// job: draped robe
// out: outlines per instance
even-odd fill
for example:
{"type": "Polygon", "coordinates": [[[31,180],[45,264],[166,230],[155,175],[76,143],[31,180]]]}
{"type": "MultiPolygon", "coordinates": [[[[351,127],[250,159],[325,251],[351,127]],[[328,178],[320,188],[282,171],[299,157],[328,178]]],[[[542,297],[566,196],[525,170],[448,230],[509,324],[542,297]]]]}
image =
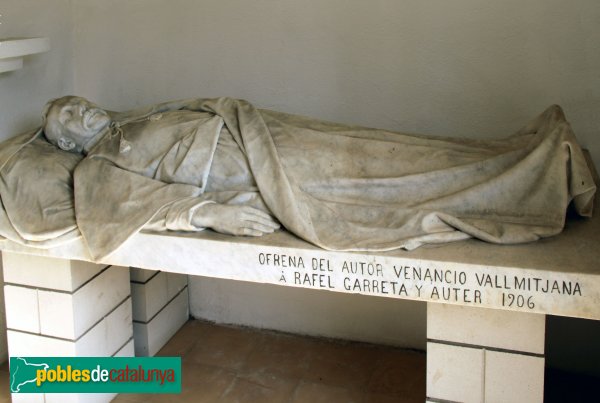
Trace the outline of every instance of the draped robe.
{"type": "Polygon", "coordinates": [[[289,232],[324,249],[385,251],[400,248],[412,249],[426,243],[448,242],[473,237],[496,243],[527,242],[559,233],[564,225],[567,207],[572,202],[579,215],[590,216],[596,188],[580,147],[560,108],[554,105],[511,137],[499,140],[473,140],[419,136],[337,124],[255,108],[248,102],[226,98],[177,101],[113,116],[119,127],[92,149],[75,170],[74,185],[77,224],[93,257],[98,260],[113,252],[131,236],[175,208],[187,208],[207,201],[252,205],[274,215],[289,232]]]}

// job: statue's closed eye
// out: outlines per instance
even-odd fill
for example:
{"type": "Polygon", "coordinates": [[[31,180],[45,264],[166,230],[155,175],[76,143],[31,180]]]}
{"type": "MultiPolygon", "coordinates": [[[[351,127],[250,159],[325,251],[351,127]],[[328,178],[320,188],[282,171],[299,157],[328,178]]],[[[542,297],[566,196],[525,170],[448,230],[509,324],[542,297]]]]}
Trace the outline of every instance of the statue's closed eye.
{"type": "Polygon", "coordinates": [[[74,114],[72,109],[68,109],[62,111],[59,119],[62,124],[65,124],[69,122],[73,119],[74,114]]]}

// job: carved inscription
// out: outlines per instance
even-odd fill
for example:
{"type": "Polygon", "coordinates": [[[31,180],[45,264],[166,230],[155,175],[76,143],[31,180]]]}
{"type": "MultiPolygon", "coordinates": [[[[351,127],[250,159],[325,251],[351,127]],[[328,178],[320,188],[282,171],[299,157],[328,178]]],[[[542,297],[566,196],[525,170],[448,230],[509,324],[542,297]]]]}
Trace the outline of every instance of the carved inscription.
{"type": "Polygon", "coordinates": [[[257,265],[276,271],[278,280],[273,282],[281,284],[308,288],[332,290],[349,293],[356,293],[432,301],[437,301],[477,306],[499,306],[514,309],[535,310],[538,303],[548,298],[578,298],[583,296],[582,285],[577,281],[539,277],[526,275],[510,275],[494,273],[493,269],[474,267],[466,267],[455,264],[433,263],[419,265],[415,264],[398,264],[394,260],[390,263],[387,259],[378,257],[370,259],[346,259],[342,257],[322,257],[316,252],[281,254],[277,253],[257,252],[257,265]]]}

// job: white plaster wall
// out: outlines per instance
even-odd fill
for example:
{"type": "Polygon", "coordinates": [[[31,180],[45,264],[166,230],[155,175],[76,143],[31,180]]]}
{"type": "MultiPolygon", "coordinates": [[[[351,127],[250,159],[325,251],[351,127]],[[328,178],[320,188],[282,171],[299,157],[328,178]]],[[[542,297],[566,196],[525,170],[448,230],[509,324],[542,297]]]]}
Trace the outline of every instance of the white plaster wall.
{"type": "Polygon", "coordinates": [[[41,123],[41,111],[47,100],[73,91],[73,59],[71,37],[72,29],[71,0],[0,0],[0,38],[49,36],[51,51],[44,53],[25,57],[23,68],[14,72],[0,73],[0,141],[36,127],[41,123]]]}
{"type": "MultiPolygon", "coordinates": [[[[478,0],[368,0],[253,0],[79,0],[73,3],[75,30],[75,91],[109,108],[120,109],[176,98],[226,96],[245,98],[259,106],[336,121],[419,133],[487,138],[511,133],[552,103],[562,104],[582,144],[589,149],[600,167],[600,113],[600,3],[596,0],[544,0],[483,2],[478,0]]],[[[425,307],[408,302],[385,304],[383,300],[206,279],[191,279],[191,314],[208,319],[307,333],[385,342],[394,339],[397,344],[423,347],[425,330],[425,307]],[[357,322],[370,323],[359,331],[357,322]]]]}
{"type": "MultiPolygon", "coordinates": [[[[0,141],[36,127],[41,123],[41,110],[48,99],[56,97],[73,90],[73,62],[71,41],[72,21],[70,0],[1,0],[0,5],[0,38],[25,37],[41,36],[50,38],[51,52],[25,57],[23,69],[6,73],[0,73],[0,141]]],[[[0,262],[0,363],[7,359],[3,282],[0,262]]]]}
{"type": "Polygon", "coordinates": [[[75,86],[78,92],[110,107],[119,108],[179,97],[233,96],[250,100],[261,106],[338,121],[406,131],[455,136],[488,137],[510,134],[553,102],[563,105],[583,145],[591,149],[596,162],[600,163],[600,143],[597,139],[600,122],[600,3],[596,0],[506,0],[493,2],[474,0],[368,0],[253,0],[79,0],[75,2],[77,68],[75,86]]]}
{"type": "Polygon", "coordinates": [[[425,350],[426,344],[426,303],[369,296],[356,295],[236,281],[227,281],[203,277],[189,277],[190,301],[190,312],[192,316],[222,323],[237,324],[301,334],[400,346],[425,350]]]}

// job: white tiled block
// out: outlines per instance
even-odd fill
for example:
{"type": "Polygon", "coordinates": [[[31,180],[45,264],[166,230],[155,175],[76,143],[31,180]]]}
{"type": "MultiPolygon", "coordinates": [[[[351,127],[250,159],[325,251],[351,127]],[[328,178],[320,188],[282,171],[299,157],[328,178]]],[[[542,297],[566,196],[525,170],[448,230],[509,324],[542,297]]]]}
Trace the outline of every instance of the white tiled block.
{"type": "Polygon", "coordinates": [[[40,394],[30,393],[11,393],[11,401],[14,403],[45,403],[45,394],[39,393],[40,394]]]}
{"type": "Polygon", "coordinates": [[[428,303],[427,308],[427,338],[469,344],[541,354],[544,354],[545,328],[545,315],[460,306],[444,304],[428,303]]]}
{"type": "Polygon", "coordinates": [[[135,355],[135,357],[146,356],[153,356],[153,354],[150,354],[151,348],[149,345],[148,324],[134,322],[133,325],[135,355]]]}
{"type": "Polygon", "coordinates": [[[486,355],[485,386],[485,403],[530,403],[543,402],[544,379],[544,358],[499,352],[487,351],[486,355]]]}
{"type": "Polygon", "coordinates": [[[129,298],[110,315],[105,318],[106,325],[107,355],[113,355],[119,351],[127,340],[133,341],[133,331],[132,308],[131,299],[129,298]]]}
{"type": "Polygon", "coordinates": [[[145,282],[159,271],[157,270],[148,270],[134,267],[130,267],[130,280],[132,281],[141,282],[145,282]]]}
{"type": "Polygon", "coordinates": [[[11,330],[7,330],[7,337],[10,356],[37,356],[41,357],[50,356],[75,356],[75,343],[72,341],[58,339],[11,330]]]}
{"type": "Polygon", "coordinates": [[[110,311],[130,295],[130,284],[128,280],[129,275],[128,268],[119,266],[112,266],[99,276],[76,292],[73,296],[73,304],[75,308],[75,332],[76,336],[84,332],[100,318],[110,311]]]}
{"type": "Polygon", "coordinates": [[[127,268],[116,266],[112,266],[72,294],[42,290],[38,291],[40,315],[40,329],[42,334],[71,339],[76,339],[127,297],[130,293],[129,284],[129,274],[127,268]]]}
{"type": "Polygon", "coordinates": [[[6,324],[8,328],[36,333],[40,332],[38,302],[38,294],[37,290],[29,288],[6,285],[4,288],[6,319],[6,324]]]}
{"type": "Polygon", "coordinates": [[[133,303],[133,317],[135,321],[147,322],[159,311],[187,285],[188,281],[187,275],[174,273],[160,272],[144,283],[131,282],[131,288],[133,303]]]}
{"type": "Polygon", "coordinates": [[[168,303],[168,299],[167,273],[161,272],[143,284],[131,283],[131,289],[133,304],[133,316],[134,320],[139,321],[146,322],[168,303]]]}
{"type": "Polygon", "coordinates": [[[427,388],[427,397],[431,399],[437,399],[468,403],[473,402],[482,402],[484,385],[483,350],[427,342],[427,372],[426,376],[427,388]]]}
{"type": "Polygon", "coordinates": [[[40,333],[51,336],[74,340],[79,336],[75,334],[75,319],[73,301],[73,295],[68,293],[38,290],[39,305],[40,313],[40,333]]]}
{"type": "Polygon", "coordinates": [[[136,356],[154,356],[180,328],[189,318],[188,293],[187,287],[157,315],[148,324],[134,322],[134,335],[136,356]]]}
{"type": "Polygon", "coordinates": [[[118,351],[114,354],[114,357],[134,357],[135,355],[134,346],[134,342],[133,337],[129,342],[118,351]]]}
{"type": "Polygon", "coordinates": [[[83,284],[104,268],[106,265],[97,264],[88,262],[13,253],[3,251],[2,256],[4,268],[4,281],[10,283],[27,285],[37,287],[67,291],[73,291],[83,284]]]}
{"type": "Polygon", "coordinates": [[[83,336],[76,341],[65,340],[9,330],[7,333],[10,356],[111,356],[132,336],[133,331],[131,319],[131,308],[130,299],[127,300],[83,336]]]}
{"type": "Polygon", "coordinates": [[[167,296],[169,300],[179,293],[188,283],[188,276],[185,274],[171,273],[167,273],[167,296]]]}
{"type": "Polygon", "coordinates": [[[127,299],[126,301],[79,339],[76,343],[76,356],[112,356],[126,341],[132,337],[133,333],[131,310],[131,300],[127,299]]]}

